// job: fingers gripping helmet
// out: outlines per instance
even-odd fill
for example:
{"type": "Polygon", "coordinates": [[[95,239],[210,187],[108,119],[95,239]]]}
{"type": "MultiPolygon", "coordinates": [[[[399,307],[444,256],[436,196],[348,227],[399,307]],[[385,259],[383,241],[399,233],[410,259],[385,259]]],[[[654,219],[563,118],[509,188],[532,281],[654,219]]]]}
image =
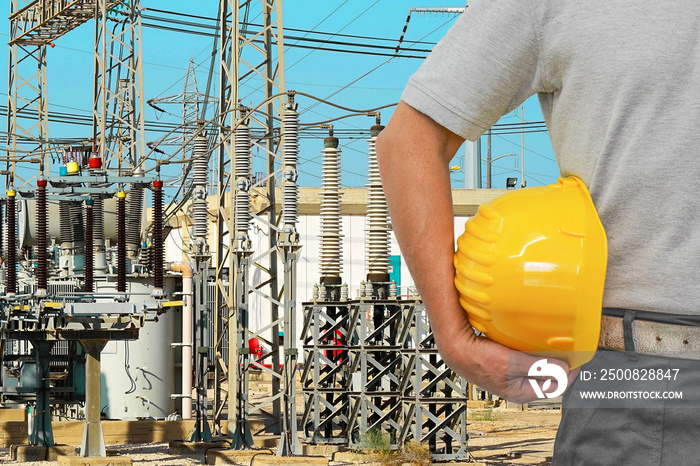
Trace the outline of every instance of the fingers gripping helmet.
{"type": "Polygon", "coordinates": [[[510,348],[531,353],[561,351],[561,358],[566,360],[573,369],[591,360],[598,345],[600,329],[602,300],[607,260],[607,243],[605,233],[586,186],[577,177],[559,178],[557,184],[511,191],[481,206],[477,214],[466,222],[465,231],[458,239],[454,262],[456,271],[455,284],[459,292],[461,304],[468,314],[471,325],[492,340],[510,348]]]}

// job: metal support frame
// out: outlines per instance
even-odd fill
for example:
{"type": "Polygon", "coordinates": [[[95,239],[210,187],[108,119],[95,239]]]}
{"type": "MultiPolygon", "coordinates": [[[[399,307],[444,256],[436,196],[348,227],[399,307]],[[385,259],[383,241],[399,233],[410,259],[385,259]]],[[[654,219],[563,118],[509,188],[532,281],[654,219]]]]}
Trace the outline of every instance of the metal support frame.
{"type": "MultiPolygon", "coordinates": [[[[33,40],[29,30],[41,29],[42,23],[36,20],[31,21],[36,12],[32,13],[32,7],[21,0],[11,0],[10,23],[7,123],[7,153],[6,170],[14,175],[15,186],[19,187],[31,184],[31,179],[23,179],[24,173],[16,173],[16,163],[38,157],[42,162],[46,161],[48,141],[48,115],[46,91],[47,75],[46,41],[37,39],[33,40]]],[[[9,177],[6,181],[6,186],[10,185],[9,177]]]]}
{"type": "Polygon", "coordinates": [[[433,459],[468,459],[467,442],[467,382],[446,366],[438,353],[423,304],[418,301],[405,306],[403,311],[406,321],[402,337],[403,341],[404,377],[400,389],[403,395],[401,400],[402,410],[402,428],[399,439],[402,444],[412,439],[420,443],[428,443],[433,459]]]}
{"type": "Polygon", "coordinates": [[[349,417],[348,438],[351,446],[361,445],[362,434],[372,430],[379,430],[389,434],[389,445],[394,448],[398,447],[398,433],[401,429],[400,422],[401,408],[399,386],[402,369],[401,347],[399,339],[401,328],[405,323],[399,307],[395,301],[375,301],[367,300],[360,304],[359,318],[354,320],[355,326],[349,330],[353,333],[352,343],[349,348],[350,362],[349,372],[353,380],[350,393],[351,411],[349,417]]]}
{"type": "Polygon", "coordinates": [[[304,303],[304,326],[302,332],[305,355],[305,365],[302,373],[305,407],[301,421],[306,442],[328,444],[347,443],[353,447],[361,447],[366,432],[376,430],[387,436],[390,446],[395,449],[412,440],[429,445],[434,459],[463,459],[468,458],[466,420],[467,382],[445,366],[437,351],[423,306],[419,299],[398,300],[394,299],[380,300],[369,297],[356,301],[317,301],[304,303]]]}
{"type": "MultiPolygon", "coordinates": [[[[224,404],[228,398],[229,435],[233,437],[232,448],[252,447],[252,440],[247,423],[251,415],[269,415],[273,418],[272,431],[282,434],[278,455],[299,454],[300,450],[296,436],[294,389],[296,354],[294,287],[298,242],[294,228],[284,230],[280,225],[275,188],[283,174],[278,151],[282,144],[275,127],[274,115],[283,115],[284,93],[284,52],[282,6],[281,0],[258,0],[251,1],[221,0],[219,58],[221,79],[219,105],[220,116],[219,197],[217,264],[217,307],[223,318],[216,325],[217,354],[227,340],[229,347],[228,386],[217,385],[215,396],[215,423],[217,430],[224,404]],[[239,173],[231,161],[234,147],[239,150],[237,128],[244,123],[261,129],[266,138],[252,145],[266,157],[266,175],[258,186],[253,186],[250,173],[239,173]],[[269,240],[267,247],[255,252],[246,246],[247,237],[240,237],[237,219],[243,214],[237,197],[234,203],[233,195],[246,182],[264,199],[265,209],[252,217],[269,240]],[[252,370],[268,372],[272,379],[272,394],[255,406],[247,397],[248,376],[252,370]],[[239,86],[245,80],[259,86],[258,94],[265,114],[260,118],[256,112],[247,117],[238,105],[242,97],[239,86]],[[264,309],[250,310],[253,295],[269,306],[269,323],[261,328],[250,328],[249,312],[264,313],[264,309]],[[272,349],[267,360],[252,359],[247,343],[252,337],[264,342],[272,349]],[[262,16],[263,26],[256,31],[246,19],[258,13],[262,16]],[[254,267],[263,273],[258,283],[249,283],[249,270],[254,267]],[[222,283],[228,270],[228,288],[222,283]],[[285,348],[284,356],[280,360],[280,347],[285,348]],[[283,274],[277,272],[281,261],[283,274]],[[262,37],[264,46],[256,45],[262,37]],[[280,341],[280,329],[284,330],[280,341]]],[[[215,365],[215,380],[220,381],[221,368],[215,365]]],[[[285,129],[281,128],[280,133],[284,139],[285,129]]]]}
{"type": "Polygon", "coordinates": [[[54,439],[51,421],[50,402],[50,367],[51,351],[56,341],[38,341],[31,340],[36,357],[35,370],[36,368],[36,380],[38,383],[36,394],[36,403],[34,409],[34,419],[28,441],[30,445],[49,446],[54,446],[54,439]]]}
{"type": "Polygon", "coordinates": [[[316,444],[329,444],[346,443],[348,437],[349,393],[352,380],[349,373],[348,330],[351,321],[358,321],[361,311],[358,303],[345,301],[335,302],[317,301],[303,304],[304,323],[301,335],[305,357],[305,362],[301,376],[305,405],[301,423],[304,441],[316,444]]]}
{"type": "Polygon", "coordinates": [[[102,158],[105,169],[122,174],[130,174],[144,162],[145,154],[144,114],[143,109],[144,100],[143,96],[140,0],[125,0],[117,2],[106,0],[97,0],[95,4],[94,84],[93,95],[93,137],[99,153],[102,158]]]}

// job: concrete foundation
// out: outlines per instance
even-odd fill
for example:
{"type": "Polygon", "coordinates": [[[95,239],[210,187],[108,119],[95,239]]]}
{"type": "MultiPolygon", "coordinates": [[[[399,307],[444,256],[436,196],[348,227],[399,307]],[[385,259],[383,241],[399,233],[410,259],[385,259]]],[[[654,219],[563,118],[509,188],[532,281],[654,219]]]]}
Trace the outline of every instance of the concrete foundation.
{"type": "Polygon", "coordinates": [[[183,453],[204,452],[211,449],[226,449],[230,447],[230,442],[226,441],[196,442],[172,441],[169,444],[168,453],[171,455],[182,455],[183,453]]]}
{"type": "Polygon", "coordinates": [[[132,466],[132,460],[130,457],[122,456],[94,457],[66,456],[60,456],[58,459],[58,465],[61,466],[132,466]]]}
{"type": "Polygon", "coordinates": [[[297,466],[301,465],[320,466],[326,466],[330,463],[328,458],[317,456],[304,456],[282,457],[275,456],[272,450],[209,450],[206,456],[206,464],[220,465],[237,464],[243,464],[259,466],[297,466]]]}
{"type": "Polygon", "coordinates": [[[57,461],[58,457],[63,456],[76,456],[76,447],[65,445],[49,446],[11,445],[10,450],[11,459],[20,463],[42,461],[57,461]]]}

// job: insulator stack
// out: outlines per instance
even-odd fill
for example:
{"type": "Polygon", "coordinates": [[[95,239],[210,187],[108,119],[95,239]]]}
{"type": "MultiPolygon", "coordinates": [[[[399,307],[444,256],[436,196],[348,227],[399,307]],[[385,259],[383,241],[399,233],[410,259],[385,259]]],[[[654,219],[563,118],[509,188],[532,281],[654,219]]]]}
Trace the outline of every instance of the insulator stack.
{"type": "Polygon", "coordinates": [[[126,292],[126,216],[125,199],[126,195],[123,191],[117,192],[117,292],[126,292]]]}
{"type": "Polygon", "coordinates": [[[369,145],[368,181],[366,245],[366,256],[368,272],[368,281],[388,281],[390,243],[389,238],[389,212],[379,172],[376,151],[376,138],[384,127],[377,124],[371,128],[371,137],[368,141],[369,145]]]}
{"type": "Polygon", "coordinates": [[[72,243],[74,240],[74,234],[73,227],[71,221],[71,216],[70,201],[66,200],[59,200],[59,216],[60,234],[59,239],[60,243],[72,243]]]}
{"type": "Polygon", "coordinates": [[[69,203],[70,221],[72,232],[72,242],[84,242],[83,214],[82,203],[77,201],[72,201],[69,203]]]}
{"type": "MultiPolygon", "coordinates": [[[[4,235],[4,228],[0,228],[0,259],[1,257],[3,261],[5,257],[5,247],[3,233],[4,235]]],[[[4,200],[0,201],[0,218],[4,218],[4,215],[6,210],[5,205],[7,203],[4,200]]]]}
{"type": "Polygon", "coordinates": [[[93,202],[93,242],[95,245],[102,246],[104,245],[104,216],[103,199],[98,195],[92,195],[91,199],[93,202]]]}
{"type": "Polygon", "coordinates": [[[48,245],[47,212],[47,198],[46,191],[47,181],[42,178],[37,181],[36,204],[36,233],[37,237],[36,256],[37,263],[36,268],[36,274],[38,294],[46,295],[48,281],[48,272],[47,249],[48,245]]]}
{"type": "Polygon", "coordinates": [[[152,259],[152,247],[149,247],[144,243],[141,247],[139,254],[139,264],[144,268],[150,270],[153,268],[152,259]]]}
{"type": "Polygon", "coordinates": [[[153,260],[153,281],[155,289],[163,290],[164,266],[163,222],[163,184],[162,180],[155,180],[153,183],[153,207],[152,211],[153,215],[152,224],[153,260]]]}
{"type": "Polygon", "coordinates": [[[16,202],[15,197],[17,193],[13,190],[7,190],[7,197],[8,195],[6,213],[7,217],[6,221],[7,225],[6,266],[7,294],[12,295],[16,294],[17,288],[16,253],[16,202]]]}
{"type": "Polygon", "coordinates": [[[94,201],[91,199],[87,199],[85,206],[85,241],[84,266],[85,292],[90,293],[94,291],[94,226],[94,201]]]}
{"type": "Polygon", "coordinates": [[[324,139],[324,143],[322,171],[322,182],[320,212],[320,270],[322,282],[331,277],[340,278],[342,268],[341,217],[340,183],[341,179],[340,166],[340,151],[338,147],[339,142],[337,138],[331,136],[324,139]]]}
{"type": "Polygon", "coordinates": [[[299,115],[296,110],[298,104],[290,102],[286,106],[283,121],[284,126],[283,149],[283,195],[283,219],[284,227],[289,230],[294,231],[298,222],[298,214],[299,192],[297,183],[298,173],[297,169],[299,146],[299,115]]]}
{"type": "Polygon", "coordinates": [[[127,204],[126,226],[127,230],[126,238],[126,242],[128,246],[128,250],[135,253],[139,249],[141,242],[141,225],[143,205],[144,191],[142,187],[138,186],[132,186],[127,204]]]}
{"type": "Polygon", "coordinates": [[[204,136],[197,136],[194,141],[193,181],[193,195],[192,214],[193,220],[192,239],[199,241],[206,241],[208,236],[208,208],[207,201],[208,163],[207,151],[208,139],[204,136]]]}
{"type": "Polygon", "coordinates": [[[234,226],[237,237],[248,237],[251,219],[250,202],[250,189],[251,167],[252,163],[251,156],[251,137],[248,122],[243,115],[243,120],[238,126],[235,131],[235,179],[236,183],[235,190],[235,211],[234,226]]]}

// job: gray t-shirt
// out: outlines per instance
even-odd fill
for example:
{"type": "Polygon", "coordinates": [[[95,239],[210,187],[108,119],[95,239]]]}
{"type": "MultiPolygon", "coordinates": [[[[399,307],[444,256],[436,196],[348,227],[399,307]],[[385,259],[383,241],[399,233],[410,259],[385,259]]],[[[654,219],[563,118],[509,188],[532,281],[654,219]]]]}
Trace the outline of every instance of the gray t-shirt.
{"type": "Polygon", "coordinates": [[[562,175],[578,175],[588,185],[608,236],[609,254],[604,306],[687,314],[700,314],[700,280],[696,277],[700,258],[700,200],[694,190],[700,178],[700,1],[686,0],[650,4],[633,0],[473,0],[469,7],[409,81],[402,100],[460,136],[474,140],[507,113],[537,92],[562,175]]]}

